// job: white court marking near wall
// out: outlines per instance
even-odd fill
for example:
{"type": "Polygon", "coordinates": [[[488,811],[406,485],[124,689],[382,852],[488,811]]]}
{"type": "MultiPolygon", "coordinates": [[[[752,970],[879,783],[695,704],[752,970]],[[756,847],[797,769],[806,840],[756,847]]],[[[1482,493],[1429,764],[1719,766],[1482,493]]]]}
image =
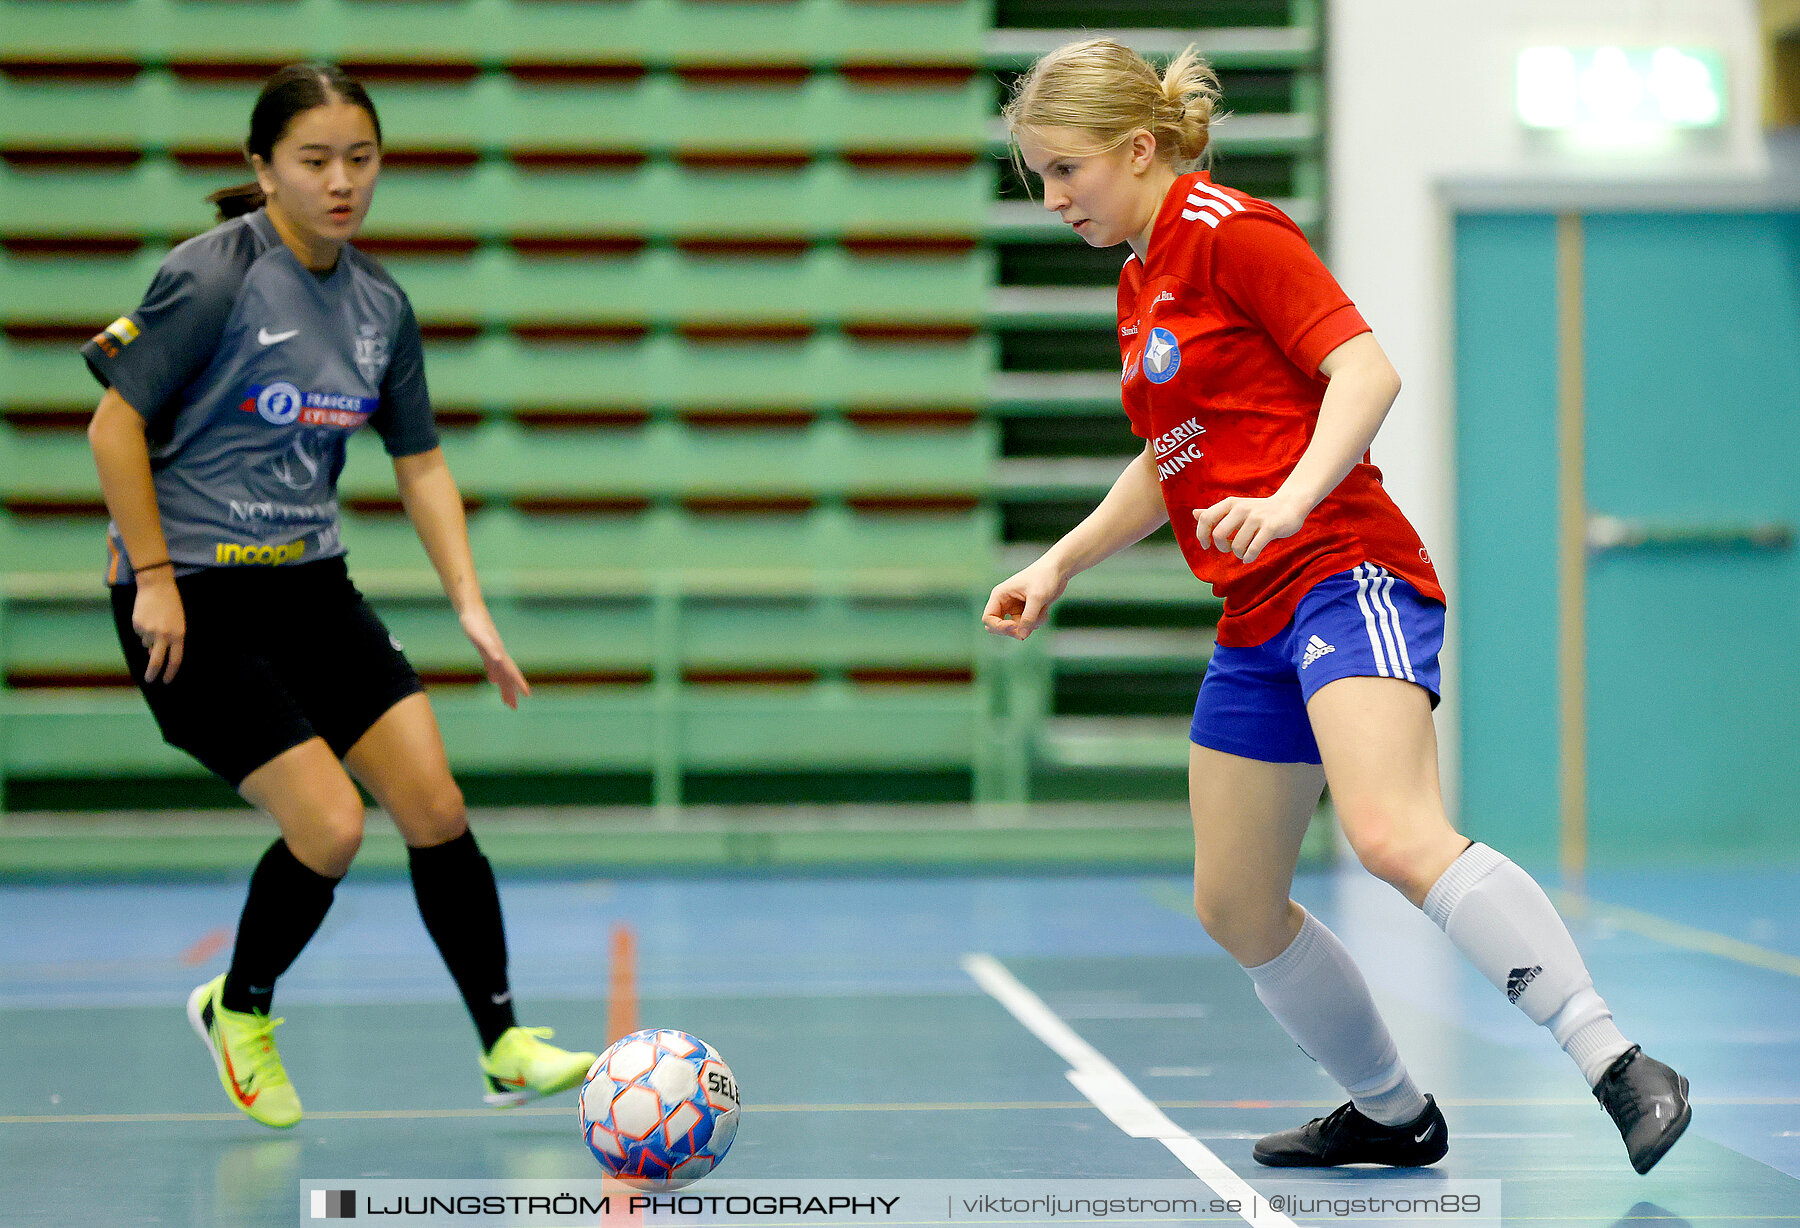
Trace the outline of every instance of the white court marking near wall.
{"type": "Polygon", "coordinates": [[[1257,1228],[1298,1228],[1290,1218],[1269,1208],[1267,1201],[1191,1134],[1177,1125],[1112,1063],[1071,1028],[990,954],[976,953],[963,956],[960,964],[969,975],[1028,1029],[1069,1064],[1068,1081],[1129,1137],[1155,1139],[1222,1198],[1239,1202],[1242,1218],[1257,1228]]]}

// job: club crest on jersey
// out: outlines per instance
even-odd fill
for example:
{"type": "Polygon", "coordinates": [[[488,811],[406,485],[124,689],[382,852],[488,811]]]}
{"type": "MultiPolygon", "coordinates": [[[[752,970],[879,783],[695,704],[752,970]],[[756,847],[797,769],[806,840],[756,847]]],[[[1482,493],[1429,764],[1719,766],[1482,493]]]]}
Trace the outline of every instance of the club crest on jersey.
{"type": "Polygon", "coordinates": [[[291,446],[267,464],[267,470],[273,478],[289,489],[300,491],[311,491],[317,486],[319,475],[324,465],[324,457],[314,455],[308,450],[306,433],[296,433],[293,438],[291,446]]]}
{"type": "Polygon", "coordinates": [[[256,412],[265,420],[276,425],[284,425],[294,422],[298,417],[303,405],[301,392],[291,383],[277,382],[262,388],[256,396],[255,405],[256,412]]]}
{"type": "Polygon", "coordinates": [[[1152,383],[1161,384],[1173,377],[1180,368],[1180,353],[1178,341],[1170,331],[1161,327],[1152,329],[1146,342],[1143,357],[1143,369],[1146,376],[1152,383]]]}
{"type": "Polygon", "coordinates": [[[359,335],[355,342],[355,362],[365,379],[371,384],[378,383],[388,361],[388,343],[378,327],[366,324],[359,327],[359,335]]]}

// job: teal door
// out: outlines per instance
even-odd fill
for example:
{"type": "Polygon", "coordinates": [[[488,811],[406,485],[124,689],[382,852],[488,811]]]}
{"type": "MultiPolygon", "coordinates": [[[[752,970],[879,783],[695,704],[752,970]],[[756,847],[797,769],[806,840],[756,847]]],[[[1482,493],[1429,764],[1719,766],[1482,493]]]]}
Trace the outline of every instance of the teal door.
{"type": "Polygon", "coordinates": [[[1585,730],[1575,729],[1588,776],[1579,800],[1592,864],[1800,853],[1800,568],[1792,536],[1800,515],[1800,216],[1791,213],[1607,214],[1584,216],[1559,241],[1574,239],[1581,316],[1574,330],[1557,314],[1557,219],[1541,216],[1464,216],[1457,233],[1459,568],[1463,598],[1464,816],[1472,835],[1517,844],[1528,858],[1553,858],[1568,811],[1555,786],[1569,757],[1559,723],[1558,612],[1568,600],[1580,601],[1585,730]],[[1578,586],[1558,582],[1557,416],[1571,409],[1555,373],[1563,344],[1578,336],[1586,535],[1578,586]]]}

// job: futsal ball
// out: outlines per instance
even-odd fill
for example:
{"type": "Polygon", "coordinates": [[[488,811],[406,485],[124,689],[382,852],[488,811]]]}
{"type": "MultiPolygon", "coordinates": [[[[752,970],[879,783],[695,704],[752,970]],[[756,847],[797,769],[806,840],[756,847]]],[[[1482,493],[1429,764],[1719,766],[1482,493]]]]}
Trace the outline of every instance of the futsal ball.
{"type": "Polygon", "coordinates": [[[738,1088],[731,1070],[715,1050],[697,1038],[681,1031],[652,1029],[632,1033],[615,1042],[590,1067],[579,1098],[579,1115],[585,1142],[606,1172],[638,1188],[674,1191],[699,1179],[721,1162],[735,1137],[739,1116],[738,1088]]]}

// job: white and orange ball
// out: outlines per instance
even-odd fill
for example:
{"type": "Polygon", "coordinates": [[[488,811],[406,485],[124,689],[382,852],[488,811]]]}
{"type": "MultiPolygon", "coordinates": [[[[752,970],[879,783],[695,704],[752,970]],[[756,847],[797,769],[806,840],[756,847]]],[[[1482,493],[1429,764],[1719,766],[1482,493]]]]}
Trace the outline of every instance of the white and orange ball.
{"type": "Polygon", "coordinates": [[[728,1065],[709,1045],[688,1033],[665,1029],[648,1029],[625,1036],[606,1050],[589,1069],[578,1103],[583,1139],[606,1172],[636,1187],[662,1191],[682,1188],[710,1172],[724,1157],[736,1133],[740,1108],[736,1081],[728,1065]]]}

